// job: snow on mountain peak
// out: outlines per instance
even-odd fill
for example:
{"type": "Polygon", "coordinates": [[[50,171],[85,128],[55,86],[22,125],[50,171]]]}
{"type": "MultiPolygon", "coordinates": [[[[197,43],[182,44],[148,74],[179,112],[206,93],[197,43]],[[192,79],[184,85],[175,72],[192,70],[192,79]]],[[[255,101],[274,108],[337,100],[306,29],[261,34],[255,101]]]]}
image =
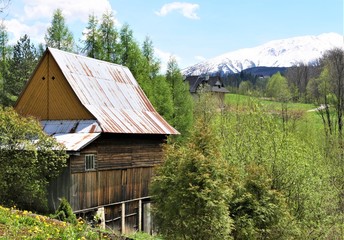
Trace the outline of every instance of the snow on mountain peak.
{"type": "Polygon", "coordinates": [[[184,75],[199,75],[203,73],[215,73],[219,72],[222,74],[237,73],[248,68],[264,66],[267,67],[288,67],[302,63],[307,64],[312,64],[318,59],[322,57],[325,52],[334,48],[344,48],[344,39],[342,35],[335,33],[325,33],[317,36],[308,36],[288,38],[289,39],[275,40],[271,41],[257,47],[240,49],[235,51],[229,52],[189,67],[183,70],[182,71],[184,75]]]}

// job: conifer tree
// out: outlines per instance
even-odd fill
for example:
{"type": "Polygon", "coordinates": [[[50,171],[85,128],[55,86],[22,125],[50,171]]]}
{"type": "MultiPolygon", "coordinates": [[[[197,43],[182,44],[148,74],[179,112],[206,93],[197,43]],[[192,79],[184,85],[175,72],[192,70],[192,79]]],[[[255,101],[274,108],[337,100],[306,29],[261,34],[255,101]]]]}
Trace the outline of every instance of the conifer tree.
{"type": "Polygon", "coordinates": [[[120,31],[120,42],[119,46],[120,52],[120,57],[119,64],[123,65],[128,67],[140,85],[144,85],[144,81],[148,80],[149,76],[146,68],[145,69],[144,58],[142,52],[138,44],[134,38],[133,33],[128,24],[124,24],[120,31]]]}
{"type": "Polygon", "coordinates": [[[151,79],[157,76],[159,72],[160,68],[160,62],[154,55],[154,49],[152,40],[147,36],[144,41],[143,43],[142,52],[148,64],[148,68],[149,76],[151,79]]]}
{"type": "Polygon", "coordinates": [[[232,220],[229,214],[228,203],[232,194],[232,173],[227,162],[222,157],[220,153],[220,142],[210,124],[204,122],[203,119],[198,119],[194,130],[186,145],[179,146],[172,144],[165,147],[165,157],[163,165],[157,169],[157,173],[151,185],[152,194],[154,197],[154,203],[155,223],[165,239],[188,239],[192,240],[221,239],[231,239],[230,233],[232,230],[232,220]]]}
{"type": "Polygon", "coordinates": [[[102,46],[101,54],[100,55],[100,59],[106,61],[111,62],[118,63],[118,43],[117,45],[118,37],[118,33],[115,27],[115,24],[112,12],[107,12],[102,15],[102,19],[99,27],[100,41],[100,46],[102,46]]]}
{"type": "MultiPolygon", "coordinates": [[[[168,85],[166,85],[166,78],[158,76],[160,68],[160,62],[154,55],[154,51],[153,44],[150,38],[146,37],[143,43],[142,48],[142,56],[143,54],[142,63],[142,69],[140,72],[141,77],[140,79],[140,83],[145,93],[150,100],[150,101],[154,101],[154,98],[160,98],[163,96],[155,96],[158,94],[156,90],[161,94],[167,95],[169,93],[165,90],[168,85]]],[[[155,101],[156,105],[157,104],[165,105],[167,103],[162,103],[155,101]]],[[[158,106],[159,110],[162,106],[158,106]]],[[[166,96],[167,98],[171,96],[166,96]]]]}
{"type": "Polygon", "coordinates": [[[21,92],[25,84],[30,77],[36,65],[38,59],[36,50],[35,46],[31,43],[30,38],[26,34],[18,40],[16,44],[13,48],[13,54],[12,58],[9,62],[10,68],[11,70],[9,74],[5,88],[6,92],[11,96],[10,105],[14,103],[21,92]]]}
{"type": "Polygon", "coordinates": [[[0,96],[1,105],[7,106],[10,104],[9,97],[6,90],[7,80],[9,73],[9,68],[10,48],[8,45],[8,35],[7,30],[3,22],[0,25],[0,77],[0,83],[1,91],[0,96]]]}
{"type": "Polygon", "coordinates": [[[173,114],[171,124],[183,135],[181,136],[187,135],[191,128],[193,124],[193,101],[192,97],[189,92],[188,84],[183,81],[183,77],[178,66],[176,59],[172,57],[168,63],[166,77],[167,81],[169,82],[172,94],[173,110],[173,114]]]}
{"type": "Polygon", "coordinates": [[[47,33],[45,35],[45,41],[47,46],[50,47],[56,48],[62,50],[72,52],[74,47],[74,43],[73,36],[69,29],[68,28],[65,23],[65,19],[62,13],[62,9],[58,9],[54,12],[51,24],[51,26],[47,29],[47,33]]]}
{"type": "Polygon", "coordinates": [[[168,82],[166,80],[165,76],[161,75],[158,75],[153,79],[149,82],[152,82],[151,90],[152,94],[151,96],[148,96],[151,102],[155,108],[158,113],[168,122],[171,123],[172,121],[173,111],[173,107],[171,89],[168,82]]]}
{"type": "Polygon", "coordinates": [[[89,16],[88,21],[88,25],[86,28],[86,32],[83,32],[84,37],[85,35],[85,40],[83,41],[85,45],[83,49],[82,50],[88,57],[95,58],[99,59],[101,54],[101,50],[100,35],[98,27],[98,21],[97,17],[93,14],[89,16]]]}

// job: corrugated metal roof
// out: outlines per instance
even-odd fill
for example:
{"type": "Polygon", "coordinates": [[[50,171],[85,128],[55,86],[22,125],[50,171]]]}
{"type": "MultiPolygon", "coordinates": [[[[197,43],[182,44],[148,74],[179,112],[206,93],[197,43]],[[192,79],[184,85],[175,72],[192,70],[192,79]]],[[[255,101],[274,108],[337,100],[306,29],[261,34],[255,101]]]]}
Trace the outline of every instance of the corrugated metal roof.
{"type": "Polygon", "coordinates": [[[64,133],[98,133],[102,132],[101,128],[96,120],[44,120],[40,122],[45,133],[49,135],[64,133]]]}
{"type": "Polygon", "coordinates": [[[172,127],[157,113],[128,68],[123,66],[94,59],[74,54],[51,48],[48,48],[73,90],[81,102],[99,122],[101,128],[104,132],[117,133],[161,134],[180,134],[172,127]]]}
{"type": "Polygon", "coordinates": [[[57,141],[65,146],[67,151],[79,151],[90,143],[92,142],[99,137],[101,133],[58,133],[60,134],[56,134],[52,135],[57,141]]]}
{"type": "Polygon", "coordinates": [[[95,120],[44,120],[40,122],[43,129],[47,134],[55,138],[57,141],[65,146],[67,151],[79,151],[100,136],[102,131],[97,121],[95,120]]]}

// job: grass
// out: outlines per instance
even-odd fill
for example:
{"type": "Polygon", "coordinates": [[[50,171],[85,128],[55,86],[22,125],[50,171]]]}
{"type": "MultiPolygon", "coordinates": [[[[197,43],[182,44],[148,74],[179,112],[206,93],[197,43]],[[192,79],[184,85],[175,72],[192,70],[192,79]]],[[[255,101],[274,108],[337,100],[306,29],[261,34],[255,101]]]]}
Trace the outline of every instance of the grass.
{"type": "MultiPolygon", "coordinates": [[[[259,102],[262,106],[272,110],[277,110],[281,109],[281,103],[279,102],[267,99],[248,96],[244,95],[234,94],[226,94],[226,98],[225,100],[227,104],[235,105],[240,106],[246,105],[250,102],[254,101],[259,102]]],[[[289,110],[300,110],[307,111],[315,108],[317,107],[312,104],[300,103],[296,103],[290,102],[287,105],[289,110]]]]}
{"type": "MultiPolygon", "coordinates": [[[[313,104],[299,103],[288,102],[286,106],[287,106],[288,115],[291,120],[299,119],[298,124],[303,127],[307,126],[307,128],[313,128],[316,132],[323,129],[321,118],[316,111],[310,111],[318,107],[313,104]]],[[[243,95],[235,94],[226,94],[225,103],[229,106],[236,108],[247,106],[253,102],[259,103],[264,110],[269,111],[276,113],[281,113],[282,107],[281,102],[274,101],[269,99],[260,98],[243,95]]]]}
{"type": "Polygon", "coordinates": [[[130,239],[139,240],[163,240],[163,238],[162,237],[149,235],[148,233],[141,232],[138,232],[134,233],[130,235],[129,236],[130,239]]]}
{"type": "Polygon", "coordinates": [[[45,216],[34,214],[28,211],[20,211],[13,208],[7,208],[0,206],[0,239],[12,240],[13,239],[33,239],[37,240],[44,239],[80,239],[78,240],[87,239],[122,239],[120,238],[114,238],[113,234],[93,229],[81,220],[75,225],[49,218],[45,216]]]}
{"type": "Polygon", "coordinates": [[[122,240],[126,239],[139,240],[162,240],[162,238],[156,236],[152,236],[146,233],[139,232],[128,235],[128,237],[120,236],[111,231],[106,231],[95,228],[92,228],[82,220],[79,220],[77,224],[75,225],[49,218],[50,217],[34,214],[28,210],[21,211],[14,208],[7,208],[0,205],[0,240],[14,240],[29,239],[42,240],[51,239],[49,240],[58,239],[67,240],[71,239],[76,240],[96,240],[101,239],[122,240]]]}

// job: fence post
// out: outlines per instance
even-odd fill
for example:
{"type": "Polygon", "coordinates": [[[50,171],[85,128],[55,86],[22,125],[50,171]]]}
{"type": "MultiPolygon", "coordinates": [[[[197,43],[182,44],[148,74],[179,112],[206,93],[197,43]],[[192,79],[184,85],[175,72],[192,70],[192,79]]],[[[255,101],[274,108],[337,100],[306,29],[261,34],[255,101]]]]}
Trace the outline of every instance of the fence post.
{"type": "Polygon", "coordinates": [[[140,198],[138,205],[139,203],[138,212],[138,231],[142,231],[142,201],[140,198]]]}
{"type": "Polygon", "coordinates": [[[121,218],[121,233],[124,234],[125,232],[125,214],[126,216],[125,211],[125,203],[122,203],[122,207],[121,218]]]}

